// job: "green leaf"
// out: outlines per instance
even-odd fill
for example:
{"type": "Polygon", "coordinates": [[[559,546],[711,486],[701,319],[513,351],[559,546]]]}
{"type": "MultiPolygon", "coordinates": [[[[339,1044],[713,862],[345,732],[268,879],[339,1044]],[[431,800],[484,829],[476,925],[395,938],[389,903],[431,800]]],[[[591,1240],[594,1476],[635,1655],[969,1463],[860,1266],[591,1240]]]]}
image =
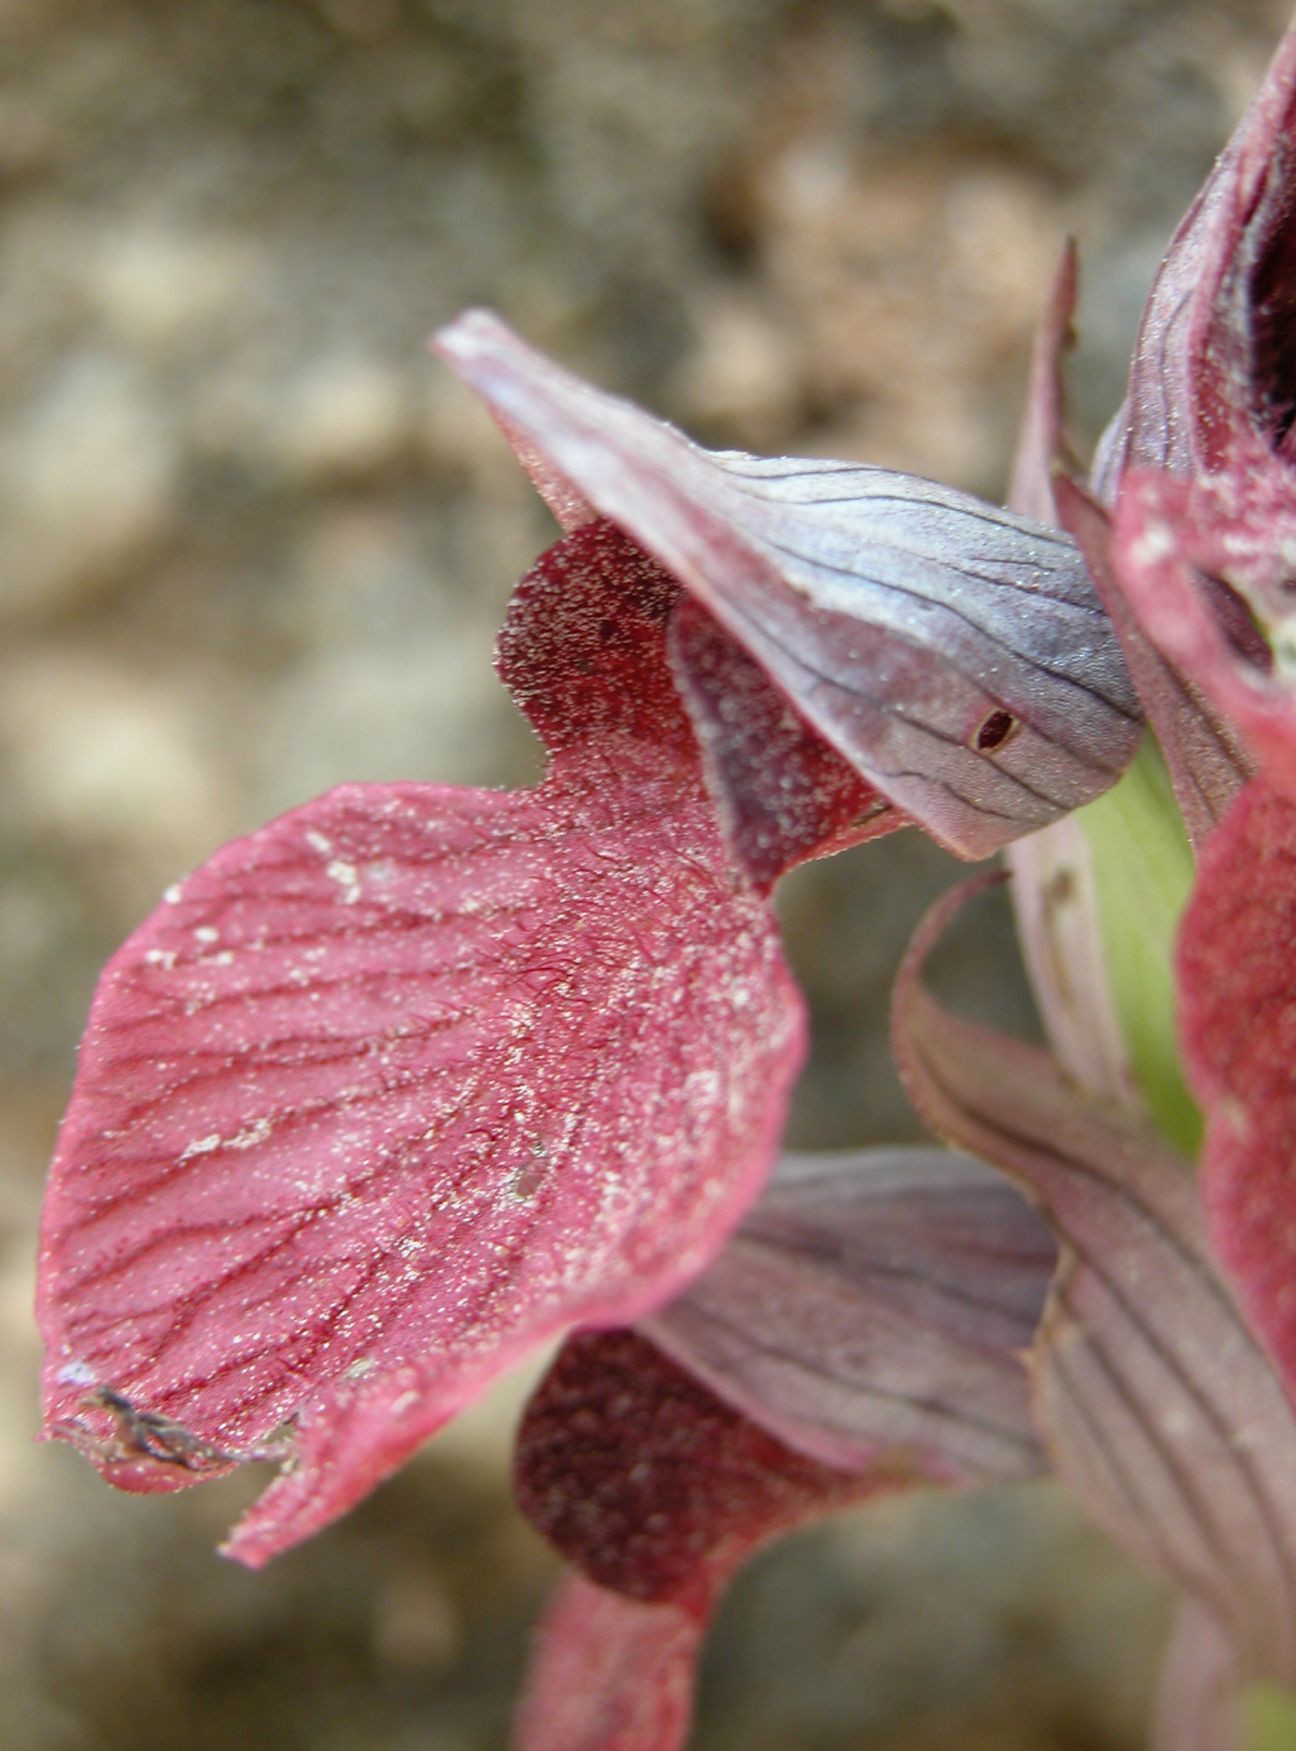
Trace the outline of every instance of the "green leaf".
{"type": "Polygon", "coordinates": [[[1149,733],[1120,783],[1076,815],[1092,850],[1108,980],[1135,1076],[1151,1117],[1168,1140],[1187,1155],[1194,1156],[1201,1137],[1202,1121],[1183,1078],[1176,1035],[1173,951],[1178,922],[1194,878],[1194,863],[1160,750],[1149,733]]]}

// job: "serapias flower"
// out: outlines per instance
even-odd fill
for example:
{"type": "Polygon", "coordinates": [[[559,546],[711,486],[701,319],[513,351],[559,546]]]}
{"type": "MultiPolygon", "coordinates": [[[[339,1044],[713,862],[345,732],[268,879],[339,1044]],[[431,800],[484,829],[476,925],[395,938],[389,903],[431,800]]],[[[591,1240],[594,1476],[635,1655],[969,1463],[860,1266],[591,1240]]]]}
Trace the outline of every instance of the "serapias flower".
{"type": "Polygon", "coordinates": [[[782,959],[767,890],[791,864],[915,820],[964,855],[979,856],[1110,786],[1133,750],[1141,724],[1115,639],[1067,537],[929,483],[854,465],[709,456],[657,421],[583,387],[478,315],[442,335],[442,350],[482,389],[570,530],[519,585],[500,643],[500,673],[548,749],[548,773],[535,791],[511,794],[400,784],[339,789],[227,847],[176,887],[110,963],[96,997],[46,1199],[39,1289],[48,1433],[72,1440],[121,1488],[173,1490],[251,1459],[280,1456],[283,1469],[226,1547],[256,1565],[345,1511],[516,1357],[567,1326],[624,1325],[662,1304],[698,1274],[759,1192],[775,1155],[804,1040],[801,1004],[782,959]]]}

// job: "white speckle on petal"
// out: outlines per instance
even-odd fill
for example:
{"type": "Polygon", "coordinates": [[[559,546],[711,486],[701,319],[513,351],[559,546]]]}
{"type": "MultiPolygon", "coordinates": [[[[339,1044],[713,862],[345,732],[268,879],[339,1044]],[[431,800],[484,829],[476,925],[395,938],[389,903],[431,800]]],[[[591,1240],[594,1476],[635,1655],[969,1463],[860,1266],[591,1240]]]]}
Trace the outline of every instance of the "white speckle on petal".
{"type": "Polygon", "coordinates": [[[79,1385],[91,1385],[98,1384],[98,1374],[88,1363],[76,1359],[62,1366],[57,1372],[57,1378],[60,1383],[79,1385]]]}
{"type": "Polygon", "coordinates": [[[253,1147],[269,1138],[273,1128],[272,1121],[267,1117],[261,1117],[248,1127],[228,1140],[228,1147],[236,1149],[245,1149],[253,1147]]]}
{"type": "Polygon", "coordinates": [[[198,1155],[209,1153],[220,1147],[223,1141],[219,1133],[212,1133],[190,1142],[181,1153],[179,1160],[182,1163],[198,1155]]]}
{"type": "Polygon", "coordinates": [[[232,1137],[225,1137],[218,1133],[212,1133],[189,1143],[178,1158],[182,1163],[196,1156],[224,1148],[240,1150],[246,1150],[264,1142],[271,1134],[274,1123],[267,1117],[262,1117],[232,1137]]]}
{"type": "Polygon", "coordinates": [[[1130,557],[1136,566],[1154,566],[1173,552],[1175,545],[1173,534],[1164,523],[1150,523],[1132,545],[1130,557]]]}
{"type": "Polygon", "coordinates": [[[344,904],[353,904],[361,898],[360,880],[356,868],[352,863],[339,859],[335,859],[326,866],[325,874],[342,889],[342,899],[344,904]]]}

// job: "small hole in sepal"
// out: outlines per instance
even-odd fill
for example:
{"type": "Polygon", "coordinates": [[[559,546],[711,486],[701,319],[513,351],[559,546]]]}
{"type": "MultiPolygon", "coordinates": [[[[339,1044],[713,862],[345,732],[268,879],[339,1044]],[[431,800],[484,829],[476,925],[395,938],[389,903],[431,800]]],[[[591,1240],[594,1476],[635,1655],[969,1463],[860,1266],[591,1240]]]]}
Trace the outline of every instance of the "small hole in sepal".
{"type": "Polygon", "coordinates": [[[1019,720],[1003,708],[995,708],[983,719],[972,738],[971,745],[977,752],[988,753],[998,750],[1014,737],[1021,727],[1019,720]]]}

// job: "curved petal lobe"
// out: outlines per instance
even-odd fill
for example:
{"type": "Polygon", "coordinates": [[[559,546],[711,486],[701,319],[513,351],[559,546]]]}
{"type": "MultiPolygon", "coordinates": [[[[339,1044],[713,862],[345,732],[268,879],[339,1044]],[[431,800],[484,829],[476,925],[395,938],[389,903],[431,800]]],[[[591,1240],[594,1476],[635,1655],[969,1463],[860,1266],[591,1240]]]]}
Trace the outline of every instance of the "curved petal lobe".
{"type": "Polygon", "coordinates": [[[903,815],[891,805],[801,719],[760,668],[698,605],[684,598],[671,619],[671,658],[676,680],[700,742],[710,786],[720,808],[736,858],[757,886],[769,887],[793,866],[884,835],[907,824],[903,815]]]}
{"type": "Polygon", "coordinates": [[[1007,502],[1012,510],[1045,525],[1058,524],[1053,488],[1055,465],[1064,458],[1062,430],[1065,398],[1062,362],[1074,338],[1072,325],[1077,297],[1078,261],[1074,241],[1069,239],[1063,247],[1035,332],[1024,408],[1015,454],[1007,502]]]}
{"type": "MultiPolygon", "coordinates": [[[[1218,511],[1218,482],[1186,480],[1136,469],[1124,477],[1116,512],[1113,555],[1130,607],[1163,656],[1209,701],[1221,748],[1230,739],[1234,748],[1233,775],[1206,747],[1190,767],[1211,798],[1209,828],[1215,827],[1259,762],[1265,764],[1277,781],[1296,795],[1296,696],[1291,683],[1291,650],[1275,664],[1274,649],[1258,634],[1235,594],[1215,580],[1230,579],[1255,603],[1263,598],[1249,594],[1228,514],[1218,511]]],[[[1288,544],[1278,523],[1271,523],[1261,540],[1271,557],[1296,544],[1296,482],[1288,544]]]]}

